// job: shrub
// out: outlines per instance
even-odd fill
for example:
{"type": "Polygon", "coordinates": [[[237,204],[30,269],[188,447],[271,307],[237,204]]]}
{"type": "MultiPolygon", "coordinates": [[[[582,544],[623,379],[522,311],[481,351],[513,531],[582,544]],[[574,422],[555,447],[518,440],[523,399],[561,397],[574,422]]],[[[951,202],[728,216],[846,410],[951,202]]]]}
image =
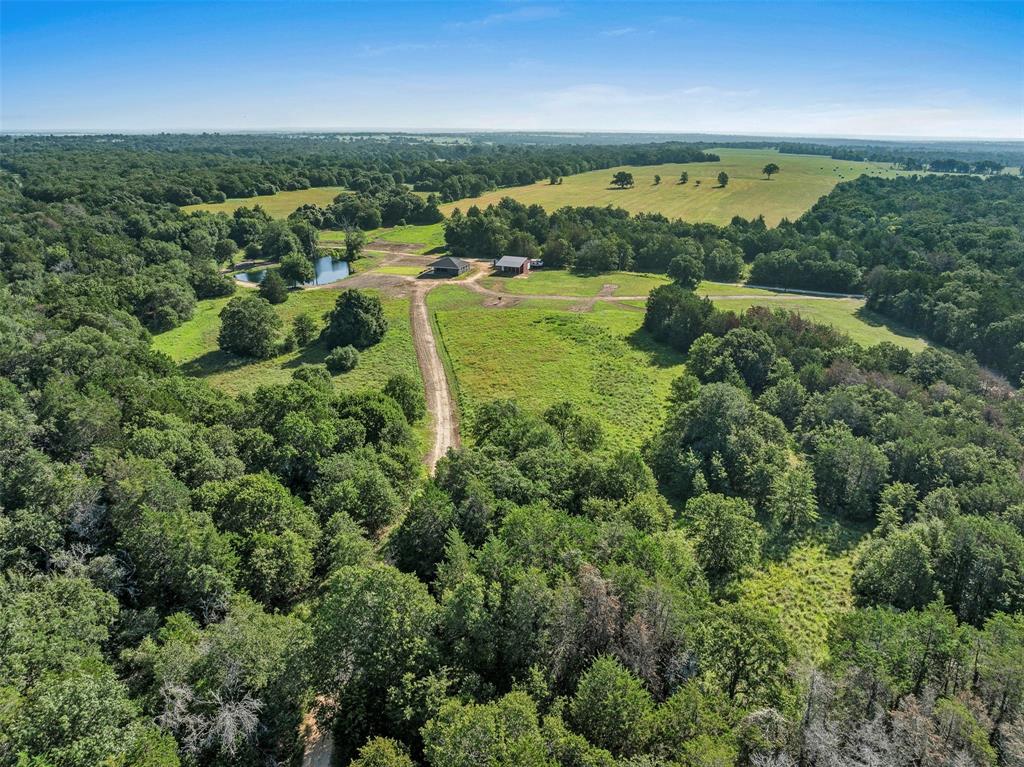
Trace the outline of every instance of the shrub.
{"type": "Polygon", "coordinates": [[[325,362],[328,369],[334,374],[348,372],[356,367],[359,361],[359,351],[354,347],[350,345],[336,348],[327,355],[325,362]]]}

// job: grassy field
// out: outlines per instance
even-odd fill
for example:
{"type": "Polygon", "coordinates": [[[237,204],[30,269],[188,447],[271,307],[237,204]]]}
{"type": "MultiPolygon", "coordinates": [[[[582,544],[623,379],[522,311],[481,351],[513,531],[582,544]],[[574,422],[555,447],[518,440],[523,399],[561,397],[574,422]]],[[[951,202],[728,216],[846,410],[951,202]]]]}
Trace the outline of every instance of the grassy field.
{"type": "Polygon", "coordinates": [[[454,286],[440,286],[429,294],[428,303],[440,336],[440,345],[454,379],[452,385],[465,419],[477,405],[499,398],[515,398],[526,409],[538,413],[557,401],[569,399],[600,418],[609,444],[637,446],[660,426],[671,380],[682,372],[682,356],[652,341],[640,330],[643,314],[608,304],[598,304],[591,313],[570,312],[564,301],[527,300],[510,310],[483,307],[481,297],[454,286]]]}
{"type": "Polygon", "coordinates": [[[331,186],[292,191],[283,191],[273,195],[244,198],[231,198],[222,203],[207,203],[182,207],[183,212],[208,211],[206,212],[231,214],[239,207],[252,207],[258,204],[270,215],[275,218],[285,218],[302,205],[309,204],[325,206],[331,203],[337,195],[345,191],[343,187],[331,186]]]}
{"type": "MultiPolygon", "coordinates": [[[[776,307],[796,312],[814,321],[832,325],[849,334],[854,341],[866,345],[890,341],[915,351],[921,350],[926,344],[920,336],[904,330],[865,309],[863,299],[824,299],[804,297],[736,284],[705,282],[698,285],[697,292],[710,298],[722,309],[741,312],[752,306],[776,307]]],[[[539,294],[586,297],[597,296],[605,285],[617,286],[610,294],[614,296],[640,296],[669,281],[664,275],[623,272],[614,272],[593,276],[581,276],[562,270],[538,270],[525,277],[485,277],[480,284],[493,290],[515,295],[539,294]]],[[[645,305],[645,300],[624,302],[639,309],[645,305]]]]}
{"type": "Polygon", "coordinates": [[[481,284],[490,289],[511,294],[539,294],[577,296],[585,297],[598,295],[607,284],[615,286],[609,295],[626,296],[645,295],[655,288],[670,281],[665,275],[625,272],[616,272],[590,276],[582,276],[560,270],[537,270],[526,276],[508,277],[495,276],[482,278],[481,284]]]}
{"type": "Polygon", "coordinates": [[[847,552],[836,555],[830,554],[824,545],[802,544],[790,552],[782,561],[770,563],[763,569],[740,584],[741,601],[747,600],[756,605],[770,604],[779,619],[797,654],[803,660],[819,663],[826,659],[828,634],[837,617],[852,608],[851,586],[852,568],[851,555],[847,552]]]}
{"type": "Polygon", "coordinates": [[[857,343],[867,345],[888,341],[915,351],[921,351],[927,344],[922,337],[895,325],[864,308],[865,301],[856,299],[818,299],[804,298],[766,299],[730,298],[726,295],[711,295],[712,299],[719,308],[741,312],[752,306],[762,306],[776,307],[795,312],[812,321],[831,325],[845,332],[857,343]]]}
{"type": "MultiPolygon", "coordinates": [[[[187,374],[202,377],[215,386],[231,393],[249,392],[262,384],[286,383],[296,367],[305,363],[322,363],[327,351],[321,343],[262,361],[249,361],[220,351],[216,343],[220,325],[219,313],[229,299],[220,298],[201,301],[192,319],[179,327],[154,337],[154,346],[175,360],[187,374]]],[[[421,381],[411,334],[408,299],[381,298],[390,324],[388,332],[381,343],[362,352],[358,366],[348,373],[335,376],[335,385],[340,390],[380,388],[393,373],[404,372],[421,381]]],[[[287,324],[298,314],[308,313],[322,326],[322,315],[332,308],[338,294],[336,290],[293,291],[287,302],[274,308],[287,324]]]]}
{"type": "Polygon", "coordinates": [[[775,226],[782,218],[796,219],[838,183],[865,174],[880,177],[892,177],[903,173],[890,169],[887,164],[840,161],[821,156],[780,154],[773,150],[720,149],[712,150],[721,157],[721,162],[614,168],[564,177],[562,185],[552,185],[545,181],[526,186],[495,190],[477,198],[467,199],[440,206],[447,216],[456,206],[464,211],[472,205],[484,207],[508,195],[526,204],[541,204],[549,213],[562,206],[617,206],[632,212],[659,212],[669,217],[726,225],[735,214],[750,219],[763,214],[769,225],[775,226]],[[623,190],[609,188],[609,180],[618,169],[633,173],[636,186],[623,190]],[[760,171],[769,161],[778,164],[782,171],[767,182],[760,171]],[[718,188],[717,175],[724,170],[730,177],[726,188],[718,188]],[[689,183],[681,186],[677,182],[683,170],[689,172],[689,183]],[[654,186],[655,173],[662,177],[661,184],[654,186]]]}
{"type": "MultiPolygon", "coordinates": [[[[365,232],[367,244],[378,240],[391,243],[408,244],[413,252],[426,253],[444,248],[444,235],[443,222],[428,225],[410,225],[381,228],[365,232]]],[[[320,238],[322,243],[344,243],[345,231],[329,230],[320,232],[320,238]]]]}

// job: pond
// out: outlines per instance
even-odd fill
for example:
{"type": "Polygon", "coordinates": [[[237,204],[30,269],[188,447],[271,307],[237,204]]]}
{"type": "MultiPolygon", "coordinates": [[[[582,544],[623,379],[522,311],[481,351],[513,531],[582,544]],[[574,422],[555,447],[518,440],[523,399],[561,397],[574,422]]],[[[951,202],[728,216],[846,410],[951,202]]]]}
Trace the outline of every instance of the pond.
{"type": "MultiPolygon", "coordinates": [[[[304,284],[305,286],[330,284],[344,279],[350,275],[349,262],[341,260],[337,260],[328,255],[319,258],[314,261],[315,275],[314,281],[304,284]]],[[[258,283],[263,280],[268,270],[264,268],[245,272],[239,272],[234,275],[236,279],[243,282],[258,283]]]]}

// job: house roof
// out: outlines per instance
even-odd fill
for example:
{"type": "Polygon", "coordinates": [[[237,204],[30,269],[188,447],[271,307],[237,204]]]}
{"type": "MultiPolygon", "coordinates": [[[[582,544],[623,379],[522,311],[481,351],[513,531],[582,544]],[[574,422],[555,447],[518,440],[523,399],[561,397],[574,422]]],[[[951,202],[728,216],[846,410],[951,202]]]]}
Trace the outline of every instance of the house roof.
{"type": "Polygon", "coordinates": [[[508,256],[504,256],[496,262],[495,266],[499,268],[520,268],[529,260],[525,257],[508,256]]]}
{"type": "Polygon", "coordinates": [[[471,267],[469,263],[461,259],[454,257],[444,257],[430,264],[432,268],[436,269],[440,268],[445,269],[455,269],[460,270],[471,267]]]}

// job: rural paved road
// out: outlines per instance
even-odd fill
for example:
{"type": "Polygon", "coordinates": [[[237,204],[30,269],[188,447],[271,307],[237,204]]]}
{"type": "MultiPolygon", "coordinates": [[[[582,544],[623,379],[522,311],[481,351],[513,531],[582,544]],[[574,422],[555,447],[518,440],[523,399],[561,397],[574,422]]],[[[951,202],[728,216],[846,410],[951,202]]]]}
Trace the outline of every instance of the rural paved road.
{"type": "Polygon", "coordinates": [[[438,282],[418,282],[413,288],[410,304],[411,326],[417,358],[424,384],[427,409],[433,422],[432,442],[425,460],[428,470],[433,472],[437,462],[450,448],[459,448],[460,438],[456,411],[445,369],[438,351],[426,302],[426,295],[438,282]]]}

